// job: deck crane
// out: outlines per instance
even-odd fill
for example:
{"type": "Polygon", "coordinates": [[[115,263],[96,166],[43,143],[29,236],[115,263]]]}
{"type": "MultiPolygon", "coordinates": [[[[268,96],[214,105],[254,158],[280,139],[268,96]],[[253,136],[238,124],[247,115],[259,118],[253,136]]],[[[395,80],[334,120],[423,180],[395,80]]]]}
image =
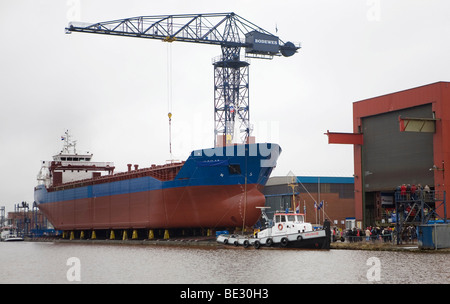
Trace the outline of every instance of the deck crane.
{"type": "Polygon", "coordinates": [[[191,14],[144,16],[89,24],[71,21],[66,29],[66,33],[78,32],[155,39],[170,42],[178,41],[205,44],[220,45],[222,54],[213,60],[214,72],[214,101],[215,123],[214,141],[216,146],[221,146],[233,143],[238,141],[237,135],[241,143],[249,143],[251,128],[249,121],[249,76],[248,72],[249,62],[241,59],[240,52],[241,48],[245,48],[245,58],[254,58],[271,59],[275,56],[282,56],[289,57],[295,54],[300,47],[291,42],[285,43],[276,36],[250,22],[234,13],[210,13],[206,14],[191,14]]]}

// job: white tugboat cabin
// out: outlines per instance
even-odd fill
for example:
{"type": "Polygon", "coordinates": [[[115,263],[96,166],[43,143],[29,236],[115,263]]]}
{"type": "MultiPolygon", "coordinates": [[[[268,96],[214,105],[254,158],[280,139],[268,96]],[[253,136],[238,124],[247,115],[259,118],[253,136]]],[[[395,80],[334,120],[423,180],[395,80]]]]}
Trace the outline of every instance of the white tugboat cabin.
{"type": "Polygon", "coordinates": [[[311,224],[304,221],[305,215],[298,213],[274,213],[273,227],[265,229],[257,233],[257,238],[272,237],[283,236],[289,234],[303,233],[309,231],[313,231],[313,228],[311,224]]]}

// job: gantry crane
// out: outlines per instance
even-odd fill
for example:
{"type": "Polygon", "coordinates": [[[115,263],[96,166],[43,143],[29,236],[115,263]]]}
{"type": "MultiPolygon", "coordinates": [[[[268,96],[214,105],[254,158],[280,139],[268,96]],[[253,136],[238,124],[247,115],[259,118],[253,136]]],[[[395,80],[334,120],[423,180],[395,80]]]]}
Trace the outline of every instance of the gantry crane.
{"type": "Polygon", "coordinates": [[[245,57],[269,59],[282,55],[286,57],[294,55],[300,47],[291,42],[285,43],[276,36],[250,22],[234,13],[211,13],[207,14],[194,14],[172,15],[144,16],[90,24],[75,22],[70,22],[65,33],[79,32],[156,39],[168,42],[181,41],[186,42],[217,45],[221,46],[222,54],[217,58],[213,60],[214,70],[214,97],[215,129],[214,136],[215,146],[220,146],[236,142],[235,136],[240,136],[240,143],[248,143],[251,131],[249,120],[249,77],[248,68],[250,63],[246,60],[241,60],[240,53],[241,48],[245,48],[245,57]]]}

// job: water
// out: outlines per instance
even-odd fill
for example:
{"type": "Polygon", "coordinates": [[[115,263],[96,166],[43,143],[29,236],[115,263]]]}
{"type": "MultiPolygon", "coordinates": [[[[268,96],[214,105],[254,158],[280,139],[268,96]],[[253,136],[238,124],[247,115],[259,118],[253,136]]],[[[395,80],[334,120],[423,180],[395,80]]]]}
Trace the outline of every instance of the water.
{"type": "Polygon", "coordinates": [[[345,250],[316,251],[312,250],[260,250],[237,248],[170,247],[153,245],[121,245],[37,242],[20,242],[10,243],[0,242],[0,283],[86,283],[138,283],[161,284],[277,284],[332,283],[355,284],[380,283],[385,284],[402,283],[450,283],[450,253],[427,253],[345,250]],[[79,263],[67,263],[70,257],[75,257],[79,263]]]}

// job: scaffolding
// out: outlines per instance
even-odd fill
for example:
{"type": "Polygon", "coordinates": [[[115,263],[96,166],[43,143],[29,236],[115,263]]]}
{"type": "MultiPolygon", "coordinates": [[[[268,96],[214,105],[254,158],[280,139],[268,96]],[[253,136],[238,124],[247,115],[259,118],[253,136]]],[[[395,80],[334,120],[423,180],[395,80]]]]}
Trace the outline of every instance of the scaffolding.
{"type": "Polygon", "coordinates": [[[51,225],[46,217],[42,213],[34,201],[31,206],[26,202],[22,202],[14,205],[14,212],[8,212],[8,218],[4,220],[10,225],[14,226],[17,230],[18,234],[23,237],[32,237],[30,238],[45,236],[51,236],[59,234],[51,225]]]}
{"type": "Polygon", "coordinates": [[[395,193],[395,224],[396,222],[395,232],[397,245],[399,245],[408,238],[413,238],[416,233],[416,226],[430,223],[434,223],[439,221],[447,223],[446,196],[445,191],[439,191],[431,190],[429,191],[421,191],[412,193],[409,191],[405,192],[397,191],[395,193]],[[440,214],[436,211],[441,209],[443,207],[443,216],[439,215],[440,214]]]}
{"type": "Polygon", "coordinates": [[[4,227],[6,219],[5,214],[5,206],[1,206],[0,209],[0,228],[3,227],[4,227]]]}

